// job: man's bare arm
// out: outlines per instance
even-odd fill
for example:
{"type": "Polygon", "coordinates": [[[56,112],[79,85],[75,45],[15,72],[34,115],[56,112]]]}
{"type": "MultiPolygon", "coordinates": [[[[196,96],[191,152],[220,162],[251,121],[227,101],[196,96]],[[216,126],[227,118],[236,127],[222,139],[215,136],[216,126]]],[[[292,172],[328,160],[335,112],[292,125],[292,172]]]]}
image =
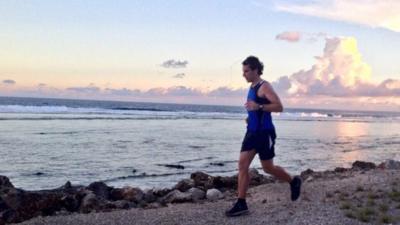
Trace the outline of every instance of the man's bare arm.
{"type": "Polygon", "coordinates": [[[264,104],[262,108],[263,111],[274,112],[282,112],[283,110],[283,106],[281,102],[279,97],[273,89],[273,87],[267,82],[265,82],[261,87],[261,94],[271,102],[271,104],[264,104]]]}

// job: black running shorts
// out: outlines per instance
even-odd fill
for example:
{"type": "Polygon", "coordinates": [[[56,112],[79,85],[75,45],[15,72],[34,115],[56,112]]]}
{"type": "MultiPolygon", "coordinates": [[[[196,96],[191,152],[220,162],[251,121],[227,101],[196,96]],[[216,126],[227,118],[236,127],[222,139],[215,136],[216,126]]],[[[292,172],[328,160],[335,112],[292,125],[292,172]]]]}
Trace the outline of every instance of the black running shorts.
{"type": "Polygon", "coordinates": [[[259,156],[260,160],[268,160],[272,159],[275,155],[274,147],[276,138],[276,135],[275,130],[261,130],[259,131],[247,131],[245,135],[244,139],[242,143],[241,152],[245,151],[256,150],[259,156]]]}

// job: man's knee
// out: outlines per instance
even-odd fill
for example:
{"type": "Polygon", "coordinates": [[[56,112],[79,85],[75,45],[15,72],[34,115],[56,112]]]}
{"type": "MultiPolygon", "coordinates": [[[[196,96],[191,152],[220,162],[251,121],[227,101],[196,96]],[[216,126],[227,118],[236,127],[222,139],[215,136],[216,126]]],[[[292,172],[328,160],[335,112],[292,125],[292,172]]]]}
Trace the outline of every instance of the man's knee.
{"type": "Polygon", "coordinates": [[[247,173],[249,169],[249,167],[256,153],[255,150],[251,150],[253,151],[246,151],[241,153],[239,158],[238,165],[239,172],[242,173],[244,172],[247,173]]]}
{"type": "Polygon", "coordinates": [[[239,172],[243,173],[244,172],[248,172],[249,168],[249,163],[245,160],[240,160],[238,164],[238,168],[239,172]]]}
{"type": "Polygon", "coordinates": [[[262,166],[263,170],[265,173],[269,173],[270,174],[274,172],[275,168],[275,166],[271,163],[267,163],[269,164],[263,164],[262,166]]]}

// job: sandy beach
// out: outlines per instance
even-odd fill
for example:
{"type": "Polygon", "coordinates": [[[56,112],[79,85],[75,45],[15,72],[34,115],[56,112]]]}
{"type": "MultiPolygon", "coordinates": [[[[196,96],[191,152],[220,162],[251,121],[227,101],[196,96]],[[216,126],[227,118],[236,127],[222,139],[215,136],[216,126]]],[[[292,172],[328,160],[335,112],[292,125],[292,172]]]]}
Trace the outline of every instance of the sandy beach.
{"type": "Polygon", "coordinates": [[[165,207],[150,209],[135,208],[127,210],[82,214],[77,213],[45,217],[40,216],[21,223],[27,225],[52,224],[145,224],[180,224],[185,225],[194,224],[247,224],[251,225],[260,224],[344,224],[400,224],[400,170],[376,168],[377,169],[355,169],[318,172],[307,171],[303,172],[304,181],[301,198],[295,202],[290,202],[289,189],[287,183],[275,182],[261,185],[250,188],[248,192],[248,203],[251,214],[235,218],[226,218],[223,212],[235,202],[234,190],[224,192],[225,198],[215,201],[205,201],[198,203],[185,203],[169,204],[165,207]]]}

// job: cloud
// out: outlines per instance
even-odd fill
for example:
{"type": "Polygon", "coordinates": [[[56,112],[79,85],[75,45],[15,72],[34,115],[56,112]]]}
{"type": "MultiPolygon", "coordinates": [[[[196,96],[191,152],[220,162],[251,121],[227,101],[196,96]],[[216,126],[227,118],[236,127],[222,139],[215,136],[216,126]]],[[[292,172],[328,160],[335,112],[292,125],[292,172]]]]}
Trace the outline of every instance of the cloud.
{"type": "Polygon", "coordinates": [[[2,83],[8,85],[12,85],[16,84],[16,81],[9,79],[5,79],[7,80],[3,80],[2,83]]]}
{"type": "Polygon", "coordinates": [[[232,89],[228,87],[219,87],[207,93],[208,96],[219,97],[236,97],[240,96],[242,97],[246,95],[246,89],[232,89]]]}
{"type": "Polygon", "coordinates": [[[232,89],[228,87],[219,87],[215,89],[208,91],[203,91],[197,88],[193,88],[184,86],[173,86],[166,88],[159,87],[150,89],[146,91],[141,91],[137,89],[131,90],[126,88],[120,89],[105,89],[105,93],[112,95],[130,96],[153,97],[173,97],[184,96],[188,97],[188,96],[192,97],[196,96],[197,97],[236,97],[240,96],[241,97],[245,96],[247,89],[232,89]]]}
{"type": "Polygon", "coordinates": [[[162,63],[161,66],[165,68],[186,68],[188,64],[188,61],[186,60],[181,61],[179,60],[169,59],[171,60],[168,60],[162,63]]]}
{"type": "Polygon", "coordinates": [[[282,76],[276,81],[272,82],[272,85],[275,90],[276,91],[282,94],[283,94],[287,95],[287,91],[291,88],[291,82],[288,76],[282,76]]]}
{"type": "Polygon", "coordinates": [[[69,91],[79,93],[85,93],[89,94],[98,93],[102,90],[100,88],[95,86],[92,84],[88,85],[90,86],[84,87],[71,87],[66,89],[66,91],[69,91]]]}
{"type": "Polygon", "coordinates": [[[290,42],[298,42],[301,38],[302,34],[300,32],[294,31],[285,31],[287,32],[283,32],[277,35],[276,35],[275,39],[278,40],[282,40],[290,42]]]}
{"type": "Polygon", "coordinates": [[[275,5],[276,10],[292,13],[323,18],[332,20],[348,22],[356,24],[360,24],[375,28],[378,27],[388,29],[396,32],[400,32],[400,1],[396,0],[316,0],[309,3],[299,2],[298,3],[294,2],[286,3],[280,2],[275,5]]]}
{"type": "Polygon", "coordinates": [[[166,89],[164,88],[160,88],[160,87],[158,88],[152,88],[147,91],[146,94],[152,96],[161,96],[165,94],[166,93],[166,89]]]}
{"type": "MultiPolygon", "coordinates": [[[[36,87],[29,89],[14,90],[8,93],[5,89],[0,89],[0,94],[4,94],[23,97],[49,97],[104,100],[116,100],[176,103],[232,105],[242,105],[245,99],[248,88],[243,88],[235,89],[224,86],[213,89],[209,91],[203,91],[199,89],[183,86],[175,86],[167,88],[154,88],[147,90],[143,90],[124,88],[117,89],[107,88],[79,87],[75,87],[64,89],[58,89],[47,85],[42,88],[36,87]]],[[[337,109],[390,110],[398,111],[400,104],[400,80],[388,79],[378,84],[364,83],[356,88],[347,88],[342,85],[338,85],[339,89],[333,89],[334,85],[329,86],[325,88],[323,83],[318,81],[313,81],[314,89],[304,93],[298,92],[289,94],[287,91],[293,89],[294,76],[284,76],[271,83],[280,94],[279,94],[285,106],[290,107],[326,108],[337,109]],[[281,93],[286,91],[286,96],[281,93]]]]}
{"type": "Polygon", "coordinates": [[[398,96],[400,91],[400,80],[389,79],[377,84],[371,81],[371,69],[369,65],[362,61],[362,57],[357,47],[357,42],[355,38],[349,37],[335,37],[333,38],[327,38],[325,48],[322,56],[315,57],[316,62],[309,70],[301,70],[290,75],[281,77],[276,81],[271,83],[274,87],[281,95],[293,97],[306,96],[324,96],[339,97],[384,96],[398,96]]]}
{"type": "Polygon", "coordinates": [[[125,88],[117,89],[113,89],[107,88],[104,90],[106,94],[121,96],[137,96],[142,94],[140,90],[136,89],[133,90],[125,88]]]}
{"type": "Polygon", "coordinates": [[[392,111],[399,111],[400,102],[400,98],[392,96],[390,97],[381,97],[377,96],[369,97],[359,97],[345,98],[341,97],[321,96],[315,96],[311,98],[308,96],[302,96],[294,98],[284,98],[284,104],[292,107],[301,108],[308,107],[306,108],[328,109],[359,110],[376,110],[383,111],[387,110],[392,111]]]}
{"type": "Polygon", "coordinates": [[[185,77],[185,73],[179,73],[175,75],[174,74],[173,78],[181,79],[185,77]]]}
{"type": "Polygon", "coordinates": [[[309,42],[314,42],[322,38],[328,38],[328,36],[327,34],[322,32],[314,33],[303,32],[295,31],[286,31],[276,35],[275,39],[289,42],[294,43],[304,40],[308,41],[309,42]]]}
{"type": "Polygon", "coordinates": [[[166,90],[164,93],[164,95],[171,96],[199,96],[203,95],[201,91],[197,89],[185,87],[186,86],[175,86],[167,89],[166,90]]]}
{"type": "Polygon", "coordinates": [[[104,90],[103,94],[112,95],[122,96],[151,97],[160,97],[165,96],[163,97],[172,96],[200,96],[203,94],[200,90],[188,87],[182,86],[172,86],[174,87],[164,88],[159,87],[157,88],[152,88],[146,91],[142,91],[138,89],[131,90],[131,89],[124,88],[120,89],[112,89],[108,88],[104,90]]]}
{"type": "Polygon", "coordinates": [[[366,85],[357,89],[358,93],[358,95],[363,96],[385,96],[383,97],[390,96],[400,96],[400,80],[390,79],[388,79],[384,81],[377,85],[366,85]]]}

